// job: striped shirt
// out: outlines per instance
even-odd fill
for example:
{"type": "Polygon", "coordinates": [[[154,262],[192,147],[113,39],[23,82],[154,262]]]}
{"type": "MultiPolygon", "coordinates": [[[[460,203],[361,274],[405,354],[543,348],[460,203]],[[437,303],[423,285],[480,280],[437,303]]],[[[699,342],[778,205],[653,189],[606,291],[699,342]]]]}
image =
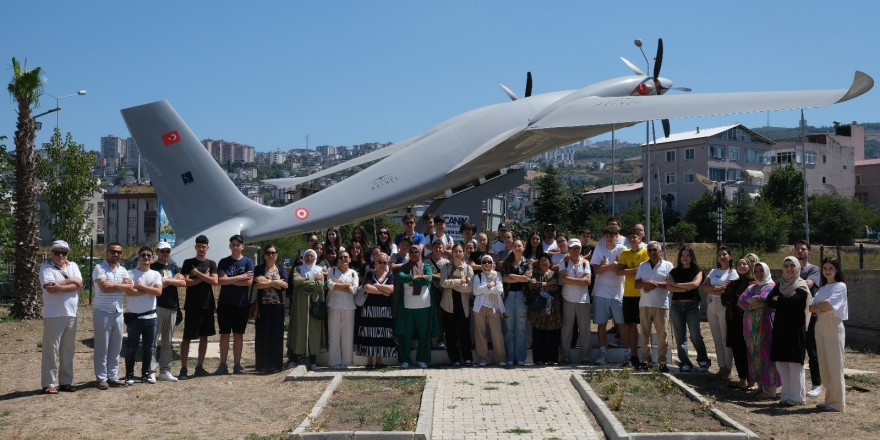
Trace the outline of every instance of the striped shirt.
{"type": "Polygon", "coordinates": [[[103,261],[93,269],[93,276],[95,292],[95,299],[93,305],[94,309],[103,311],[109,313],[121,313],[123,310],[123,299],[124,295],[121,291],[111,292],[103,292],[96,280],[103,279],[113,283],[121,283],[125,278],[132,279],[129,273],[123,266],[118,264],[115,269],[111,269],[107,262],[103,261]]]}

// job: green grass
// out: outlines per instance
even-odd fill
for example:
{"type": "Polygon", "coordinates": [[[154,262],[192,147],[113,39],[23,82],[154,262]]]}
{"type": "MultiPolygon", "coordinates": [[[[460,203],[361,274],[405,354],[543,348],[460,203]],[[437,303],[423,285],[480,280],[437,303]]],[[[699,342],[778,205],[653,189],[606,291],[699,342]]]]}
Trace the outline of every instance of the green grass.
{"type": "Polygon", "coordinates": [[[518,427],[517,427],[503,431],[503,433],[506,433],[519,435],[524,434],[528,434],[532,432],[532,430],[518,427]]]}
{"type": "Polygon", "coordinates": [[[483,390],[491,391],[492,390],[497,390],[500,388],[493,386],[487,386],[489,387],[484,387],[483,390]]]}

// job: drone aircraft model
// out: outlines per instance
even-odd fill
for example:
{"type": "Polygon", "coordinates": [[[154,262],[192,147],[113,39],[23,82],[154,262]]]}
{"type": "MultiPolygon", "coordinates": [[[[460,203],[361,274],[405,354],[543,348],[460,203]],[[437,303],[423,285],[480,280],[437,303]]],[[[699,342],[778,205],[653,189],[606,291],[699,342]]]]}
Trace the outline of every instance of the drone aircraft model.
{"type": "Polygon", "coordinates": [[[376,162],[345,180],[284,207],[269,207],[256,203],[242,194],[167,101],[160,101],[121,110],[122,116],[137,146],[177,237],[174,255],[192,256],[196,235],[204,234],[214,243],[210,258],[226,255],[225,245],[232,234],[242,234],[249,242],[318,230],[369,218],[435,197],[450,197],[498,176],[508,167],[536,155],[598,135],[654,119],[664,119],[664,130],[668,136],[668,119],[726,114],[822,107],[856,98],[874,87],[872,77],[857,71],[849,89],[825,90],[663,95],[673,88],[671,80],[658,76],[663,57],[661,40],[651,77],[622,58],[635,75],[611,79],[576,90],[558,91],[531,96],[531,74],[525,96],[520,98],[502,84],[511,101],[479,108],[454,117],[419,135],[303,178],[275,179],[265,181],[279,187],[289,187],[355,166],[376,162]]]}

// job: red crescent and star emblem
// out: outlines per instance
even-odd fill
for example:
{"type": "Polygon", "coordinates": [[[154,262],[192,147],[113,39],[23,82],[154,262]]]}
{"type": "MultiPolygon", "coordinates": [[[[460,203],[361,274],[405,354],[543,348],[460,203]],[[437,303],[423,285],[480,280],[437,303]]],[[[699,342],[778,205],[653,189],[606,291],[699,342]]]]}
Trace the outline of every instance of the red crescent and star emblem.
{"type": "Polygon", "coordinates": [[[300,207],[296,209],[294,213],[296,218],[300,220],[305,220],[307,219],[309,215],[309,211],[305,208],[300,207]]]}
{"type": "Polygon", "coordinates": [[[161,136],[164,146],[168,146],[175,143],[179,142],[181,139],[179,134],[177,130],[176,130],[166,133],[161,136]]]}

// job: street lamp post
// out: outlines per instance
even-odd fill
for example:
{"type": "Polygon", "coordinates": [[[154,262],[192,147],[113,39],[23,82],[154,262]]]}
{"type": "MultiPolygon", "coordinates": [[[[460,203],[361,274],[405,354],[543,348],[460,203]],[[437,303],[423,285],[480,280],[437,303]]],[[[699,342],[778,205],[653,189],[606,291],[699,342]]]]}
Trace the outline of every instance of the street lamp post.
{"type": "MultiPolygon", "coordinates": [[[[650,194],[651,194],[650,185],[650,136],[649,121],[646,121],[646,145],[645,176],[643,180],[643,185],[645,189],[645,237],[646,241],[650,241],[651,221],[651,214],[652,210],[650,194]]],[[[642,39],[637,39],[633,42],[639,49],[643,56],[646,62],[646,72],[650,72],[650,64],[642,48],[642,39]]]]}
{"type": "Polygon", "coordinates": [[[56,114],[56,129],[60,128],[59,127],[59,115],[57,112],[61,109],[59,104],[61,99],[63,99],[75,96],[82,96],[87,94],[87,90],[78,90],[76,93],[62,96],[56,96],[44,91],[43,94],[51,97],[56,99],[56,106],[55,110],[56,114]]]}

